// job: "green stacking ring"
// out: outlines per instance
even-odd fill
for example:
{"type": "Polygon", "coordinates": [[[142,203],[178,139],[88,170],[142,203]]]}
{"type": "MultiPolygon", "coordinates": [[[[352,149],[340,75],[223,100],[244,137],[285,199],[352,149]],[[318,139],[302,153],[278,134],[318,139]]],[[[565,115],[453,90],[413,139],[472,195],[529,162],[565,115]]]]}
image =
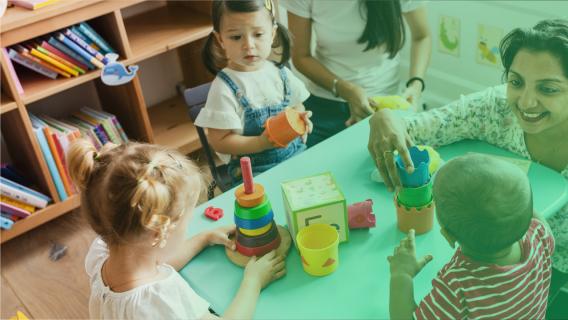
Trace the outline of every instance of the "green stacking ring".
{"type": "Polygon", "coordinates": [[[264,201],[259,205],[255,207],[250,208],[246,208],[242,207],[235,201],[235,214],[238,218],[252,220],[258,219],[269,213],[272,209],[271,204],[267,197],[265,197],[264,201]]]}

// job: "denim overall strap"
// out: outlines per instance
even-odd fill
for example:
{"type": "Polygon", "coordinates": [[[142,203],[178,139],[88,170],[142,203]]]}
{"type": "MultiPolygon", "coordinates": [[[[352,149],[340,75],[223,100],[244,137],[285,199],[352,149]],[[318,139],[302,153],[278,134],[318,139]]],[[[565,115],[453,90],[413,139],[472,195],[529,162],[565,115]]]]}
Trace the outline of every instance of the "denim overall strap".
{"type": "Polygon", "coordinates": [[[284,91],[284,98],[282,102],[282,103],[285,107],[289,105],[291,93],[289,82],[286,71],[283,65],[279,69],[280,76],[283,83],[284,91]]]}
{"type": "Polygon", "coordinates": [[[250,105],[250,104],[248,100],[242,91],[230,77],[223,71],[219,71],[217,75],[218,76],[226,83],[233,92],[235,96],[243,108],[247,109],[250,105]]]}

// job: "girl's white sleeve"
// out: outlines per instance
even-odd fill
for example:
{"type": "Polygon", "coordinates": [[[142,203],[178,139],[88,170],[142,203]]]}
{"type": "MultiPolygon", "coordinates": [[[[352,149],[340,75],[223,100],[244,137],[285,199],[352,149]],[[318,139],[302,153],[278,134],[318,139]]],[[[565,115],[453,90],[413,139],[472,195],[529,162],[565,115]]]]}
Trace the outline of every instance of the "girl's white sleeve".
{"type": "Polygon", "coordinates": [[[108,258],[109,252],[108,248],[105,242],[99,237],[96,237],[92,243],[89,249],[85,259],[85,266],[86,272],[91,279],[100,269],[100,265],[108,258]]]}
{"type": "Polygon", "coordinates": [[[195,125],[206,128],[224,129],[231,130],[242,130],[243,124],[238,112],[241,108],[234,94],[225,82],[221,79],[218,76],[212,83],[210,90],[208,94],[206,103],[204,107],[200,112],[195,122],[195,125]]]}
{"type": "Polygon", "coordinates": [[[511,113],[507,105],[504,86],[490,87],[483,91],[464,96],[457,100],[443,107],[426,112],[418,113],[405,117],[408,131],[415,143],[436,146],[441,146],[466,139],[481,140],[492,143],[501,136],[505,128],[512,124],[511,113]]]}
{"type": "Polygon", "coordinates": [[[305,85],[303,81],[302,81],[296,76],[294,74],[288,67],[284,67],[287,74],[289,80],[288,82],[290,87],[291,93],[290,105],[295,105],[303,102],[309,98],[310,94],[305,85]]]}

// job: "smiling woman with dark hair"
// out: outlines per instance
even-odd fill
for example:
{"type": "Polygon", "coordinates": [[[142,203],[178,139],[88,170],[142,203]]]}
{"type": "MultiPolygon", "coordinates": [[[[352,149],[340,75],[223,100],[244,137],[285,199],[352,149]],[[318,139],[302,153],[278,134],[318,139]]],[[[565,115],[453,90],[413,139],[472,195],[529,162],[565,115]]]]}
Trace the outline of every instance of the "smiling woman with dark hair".
{"type": "MultiPolygon", "coordinates": [[[[408,166],[412,167],[407,148],[414,143],[441,146],[465,139],[481,140],[511,151],[556,170],[568,179],[568,20],[545,20],[530,28],[512,30],[502,41],[500,46],[505,72],[506,84],[466,96],[442,108],[401,118],[389,110],[381,110],[371,118],[368,148],[388,188],[400,185],[394,165],[392,151],[397,150],[403,157],[408,166]]],[[[553,271],[550,298],[553,299],[568,279],[568,204],[549,219],[556,241],[556,251],[553,257],[553,271]]]]}

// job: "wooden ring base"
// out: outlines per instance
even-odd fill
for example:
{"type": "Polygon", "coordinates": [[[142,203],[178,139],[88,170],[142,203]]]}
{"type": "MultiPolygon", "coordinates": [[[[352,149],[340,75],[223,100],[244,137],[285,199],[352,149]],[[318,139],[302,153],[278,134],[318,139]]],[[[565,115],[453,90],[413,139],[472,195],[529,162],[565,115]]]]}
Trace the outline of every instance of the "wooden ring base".
{"type": "MultiPolygon", "coordinates": [[[[291,236],[288,230],[282,226],[278,225],[278,231],[280,235],[281,239],[280,246],[276,250],[277,255],[285,256],[287,255],[291,245],[291,236]]],[[[229,260],[235,264],[241,267],[245,267],[251,258],[242,254],[235,250],[234,251],[228,248],[225,248],[226,254],[229,260]]]]}

